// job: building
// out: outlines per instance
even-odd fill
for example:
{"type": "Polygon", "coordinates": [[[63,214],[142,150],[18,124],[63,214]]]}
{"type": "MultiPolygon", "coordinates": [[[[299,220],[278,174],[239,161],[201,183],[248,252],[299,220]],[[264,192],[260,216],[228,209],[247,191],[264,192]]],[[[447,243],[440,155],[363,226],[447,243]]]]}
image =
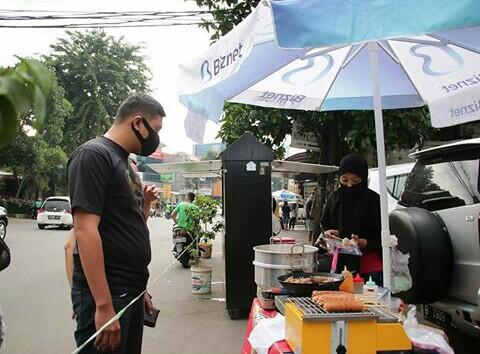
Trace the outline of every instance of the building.
{"type": "Polygon", "coordinates": [[[224,143],[208,143],[206,144],[194,144],[193,149],[193,155],[199,158],[200,159],[213,159],[217,156],[226,148],[226,144],[224,143]]]}

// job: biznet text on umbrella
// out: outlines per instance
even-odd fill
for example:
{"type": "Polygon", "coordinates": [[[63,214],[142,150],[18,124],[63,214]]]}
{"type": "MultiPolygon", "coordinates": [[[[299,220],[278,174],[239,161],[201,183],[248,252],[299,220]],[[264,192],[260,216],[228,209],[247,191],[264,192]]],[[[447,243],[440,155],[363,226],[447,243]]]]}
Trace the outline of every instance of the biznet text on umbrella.
{"type": "Polygon", "coordinates": [[[222,55],[217,58],[213,61],[213,75],[212,74],[210,68],[210,64],[209,60],[205,60],[202,64],[200,70],[202,80],[205,80],[205,77],[208,75],[207,81],[211,80],[214,75],[216,76],[224,69],[228,67],[238,60],[238,59],[242,57],[242,52],[241,52],[243,45],[240,41],[238,46],[226,55],[222,55]]]}
{"type": "Polygon", "coordinates": [[[452,83],[448,85],[444,85],[443,84],[442,89],[444,89],[446,93],[451,93],[449,92],[455,91],[461,88],[467,87],[480,83],[480,75],[476,74],[475,74],[470,77],[463,80],[461,80],[455,83],[452,83]]]}
{"type": "Polygon", "coordinates": [[[451,118],[458,117],[469,114],[480,112],[480,100],[474,100],[473,103],[467,105],[454,108],[450,108],[451,117],[450,115],[451,118]]]}

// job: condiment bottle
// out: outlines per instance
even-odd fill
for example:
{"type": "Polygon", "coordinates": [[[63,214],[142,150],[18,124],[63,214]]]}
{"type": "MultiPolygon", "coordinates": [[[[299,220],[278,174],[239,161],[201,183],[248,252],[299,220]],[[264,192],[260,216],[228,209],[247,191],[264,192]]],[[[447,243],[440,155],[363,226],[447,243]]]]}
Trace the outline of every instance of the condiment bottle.
{"type": "Polygon", "coordinates": [[[363,292],[364,285],[365,281],[364,278],[361,277],[359,273],[357,273],[353,280],[354,284],[354,293],[357,294],[362,294],[363,292]]]}
{"type": "Polygon", "coordinates": [[[353,277],[352,273],[347,270],[346,265],[342,273],[343,277],[344,275],[344,280],[340,286],[339,290],[342,291],[352,293],[354,292],[354,288],[353,277]]]}
{"type": "Polygon", "coordinates": [[[375,296],[376,299],[378,296],[378,287],[374,281],[373,280],[371,276],[370,276],[369,280],[366,282],[363,288],[363,294],[366,295],[375,296]]]}

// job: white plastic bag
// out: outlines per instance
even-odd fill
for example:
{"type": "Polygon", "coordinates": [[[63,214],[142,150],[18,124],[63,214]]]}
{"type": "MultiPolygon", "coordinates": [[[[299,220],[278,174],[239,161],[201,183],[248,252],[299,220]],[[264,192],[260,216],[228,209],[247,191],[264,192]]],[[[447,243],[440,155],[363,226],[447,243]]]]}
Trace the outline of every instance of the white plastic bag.
{"type": "Polygon", "coordinates": [[[418,324],[416,317],[416,307],[414,306],[407,312],[407,317],[403,325],[406,332],[414,347],[419,349],[435,351],[440,354],[455,354],[454,351],[448,343],[441,331],[439,330],[418,324]]]}
{"type": "Polygon", "coordinates": [[[393,295],[404,291],[408,291],[412,286],[412,278],[408,267],[410,255],[408,253],[404,254],[396,248],[398,241],[396,237],[392,236],[390,252],[391,256],[391,288],[393,295]]]}
{"type": "Polygon", "coordinates": [[[285,318],[282,314],[278,314],[273,318],[267,318],[260,320],[249,335],[248,339],[253,349],[255,349],[258,354],[267,354],[270,348],[273,344],[277,342],[285,339],[285,318]]]}
{"type": "Polygon", "coordinates": [[[5,323],[3,319],[3,315],[1,309],[0,310],[0,349],[2,346],[2,344],[5,338],[5,330],[6,328],[5,323]]]}

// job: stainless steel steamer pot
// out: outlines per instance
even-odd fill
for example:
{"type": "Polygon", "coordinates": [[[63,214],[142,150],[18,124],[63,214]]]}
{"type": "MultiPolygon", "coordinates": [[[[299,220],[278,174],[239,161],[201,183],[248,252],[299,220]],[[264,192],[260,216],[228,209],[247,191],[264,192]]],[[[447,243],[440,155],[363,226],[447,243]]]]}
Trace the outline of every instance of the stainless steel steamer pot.
{"type": "Polygon", "coordinates": [[[281,286],[277,278],[282,275],[287,274],[293,271],[314,272],[316,267],[316,255],[318,248],[308,245],[271,244],[254,246],[253,248],[255,255],[253,264],[255,267],[255,282],[259,288],[268,288],[281,286]]]}

